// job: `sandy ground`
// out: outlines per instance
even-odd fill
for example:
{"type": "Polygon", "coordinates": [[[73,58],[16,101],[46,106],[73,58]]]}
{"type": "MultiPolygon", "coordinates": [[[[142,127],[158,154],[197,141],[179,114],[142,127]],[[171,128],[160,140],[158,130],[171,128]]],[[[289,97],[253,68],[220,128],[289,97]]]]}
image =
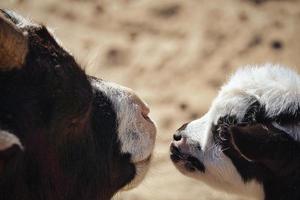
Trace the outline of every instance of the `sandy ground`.
{"type": "Polygon", "coordinates": [[[197,199],[210,200],[243,199],[218,192],[206,186],[202,183],[183,176],[176,171],[169,159],[168,147],[173,133],[182,123],[199,117],[206,112],[221,85],[235,69],[242,65],[249,64],[272,62],[288,65],[299,70],[300,66],[300,0],[294,0],[191,0],[85,0],[0,0],[0,8],[12,8],[29,17],[50,26],[66,48],[72,52],[88,73],[131,87],[142,97],[147,101],[151,108],[152,117],[157,123],[159,129],[155,151],[155,156],[150,172],[141,186],[129,192],[123,192],[116,195],[115,200],[191,200],[197,199]]]}

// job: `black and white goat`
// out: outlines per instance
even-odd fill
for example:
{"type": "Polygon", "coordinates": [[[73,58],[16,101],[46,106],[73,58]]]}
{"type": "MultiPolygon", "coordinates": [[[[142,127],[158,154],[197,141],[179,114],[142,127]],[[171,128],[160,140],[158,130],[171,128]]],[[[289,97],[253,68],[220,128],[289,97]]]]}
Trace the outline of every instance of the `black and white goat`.
{"type": "Polygon", "coordinates": [[[185,175],[201,180],[215,188],[259,199],[272,200],[300,200],[300,76],[295,72],[284,67],[267,64],[263,66],[248,66],[237,71],[227,84],[223,86],[207,113],[202,118],[183,125],[174,135],[174,139],[170,146],[171,158],[178,169],[185,175]]]}
{"type": "Polygon", "coordinates": [[[155,140],[156,128],[148,116],[149,110],[143,101],[129,89],[95,78],[87,76],[71,55],[60,46],[44,26],[33,23],[11,11],[0,10],[0,200],[80,200],[85,199],[94,200],[98,199],[105,200],[109,199],[119,190],[134,187],[142,180],[148,168],[155,140]]]}

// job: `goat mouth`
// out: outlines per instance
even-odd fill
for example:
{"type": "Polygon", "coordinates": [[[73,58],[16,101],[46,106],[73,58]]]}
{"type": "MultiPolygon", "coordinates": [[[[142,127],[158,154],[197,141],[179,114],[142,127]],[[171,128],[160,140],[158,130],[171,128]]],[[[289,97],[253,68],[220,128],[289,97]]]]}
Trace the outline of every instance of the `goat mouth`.
{"type": "Polygon", "coordinates": [[[142,164],[146,164],[150,162],[152,157],[152,155],[151,153],[148,157],[142,160],[136,162],[133,164],[141,165],[142,164]]]}
{"type": "Polygon", "coordinates": [[[156,126],[155,125],[154,121],[150,118],[149,114],[146,114],[142,113],[141,115],[143,119],[144,120],[146,120],[144,121],[152,125],[152,126],[156,126]]]}
{"type": "Polygon", "coordinates": [[[205,168],[204,164],[195,157],[185,153],[182,153],[179,148],[172,144],[171,143],[170,150],[170,159],[176,164],[180,162],[183,163],[184,167],[187,171],[192,172],[196,171],[205,172],[205,168]]]}

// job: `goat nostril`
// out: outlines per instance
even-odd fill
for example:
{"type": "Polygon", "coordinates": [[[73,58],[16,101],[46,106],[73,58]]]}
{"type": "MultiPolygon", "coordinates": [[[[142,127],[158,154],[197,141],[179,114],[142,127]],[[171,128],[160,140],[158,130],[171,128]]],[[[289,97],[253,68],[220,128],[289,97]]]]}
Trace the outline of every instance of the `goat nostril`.
{"type": "Polygon", "coordinates": [[[180,141],[182,137],[180,133],[176,133],[173,135],[173,139],[176,141],[180,141]]]}
{"type": "Polygon", "coordinates": [[[148,107],[145,107],[141,106],[141,113],[143,117],[147,120],[150,119],[149,116],[150,111],[148,107]]]}
{"type": "Polygon", "coordinates": [[[141,100],[141,99],[136,96],[135,95],[134,100],[135,104],[139,107],[138,108],[140,111],[142,115],[145,119],[146,119],[150,118],[148,116],[150,112],[150,109],[149,108],[146,104],[146,103],[141,100]]]}
{"type": "Polygon", "coordinates": [[[141,108],[142,115],[145,117],[149,117],[148,116],[150,112],[150,109],[146,106],[142,105],[141,108]]]}

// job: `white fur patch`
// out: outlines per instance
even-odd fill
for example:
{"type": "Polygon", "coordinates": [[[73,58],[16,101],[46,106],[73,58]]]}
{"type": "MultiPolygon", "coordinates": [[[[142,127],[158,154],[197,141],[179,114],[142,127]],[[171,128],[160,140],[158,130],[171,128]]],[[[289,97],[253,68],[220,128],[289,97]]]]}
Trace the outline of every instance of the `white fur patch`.
{"type": "Polygon", "coordinates": [[[141,112],[140,104],[144,104],[133,92],[132,90],[110,82],[104,82],[95,84],[111,101],[115,110],[117,115],[118,125],[118,134],[119,140],[121,144],[121,152],[125,153],[129,153],[131,156],[131,161],[135,164],[137,171],[136,176],[129,186],[131,188],[136,186],[143,178],[148,170],[149,164],[147,160],[151,155],[154,148],[156,133],[156,128],[152,121],[148,121],[151,119],[145,119],[141,112]]]}
{"type": "Polygon", "coordinates": [[[272,117],[282,112],[287,110],[293,115],[299,107],[300,101],[300,78],[297,73],[290,69],[277,65],[267,64],[263,66],[247,66],[237,71],[231,78],[227,84],[223,86],[218,96],[211,107],[220,115],[229,114],[235,114],[239,118],[243,117],[247,108],[253,101],[258,100],[261,105],[265,106],[267,116],[272,117]]]}
{"type": "MultiPolygon", "coordinates": [[[[238,120],[242,120],[249,106],[257,100],[261,105],[265,107],[267,117],[273,117],[283,112],[287,111],[292,115],[298,111],[300,107],[300,77],[296,72],[290,69],[277,65],[267,64],[263,66],[247,66],[239,70],[235,73],[227,84],[223,86],[220,92],[211,107],[210,111],[214,117],[214,124],[218,120],[220,116],[231,115],[235,115],[238,120]]],[[[295,138],[300,138],[300,132],[294,132],[290,135],[295,138]]]]}
{"type": "Polygon", "coordinates": [[[20,141],[15,135],[3,130],[0,130],[0,151],[3,150],[7,149],[13,146],[14,145],[15,145],[19,146],[22,150],[24,149],[20,141]]]}
{"type": "Polygon", "coordinates": [[[41,27],[41,26],[35,23],[31,20],[29,18],[25,18],[20,15],[17,13],[13,11],[9,10],[5,10],[5,11],[8,15],[13,16],[13,18],[17,20],[17,24],[16,25],[17,27],[23,29],[21,28],[32,27],[41,27]]]}

